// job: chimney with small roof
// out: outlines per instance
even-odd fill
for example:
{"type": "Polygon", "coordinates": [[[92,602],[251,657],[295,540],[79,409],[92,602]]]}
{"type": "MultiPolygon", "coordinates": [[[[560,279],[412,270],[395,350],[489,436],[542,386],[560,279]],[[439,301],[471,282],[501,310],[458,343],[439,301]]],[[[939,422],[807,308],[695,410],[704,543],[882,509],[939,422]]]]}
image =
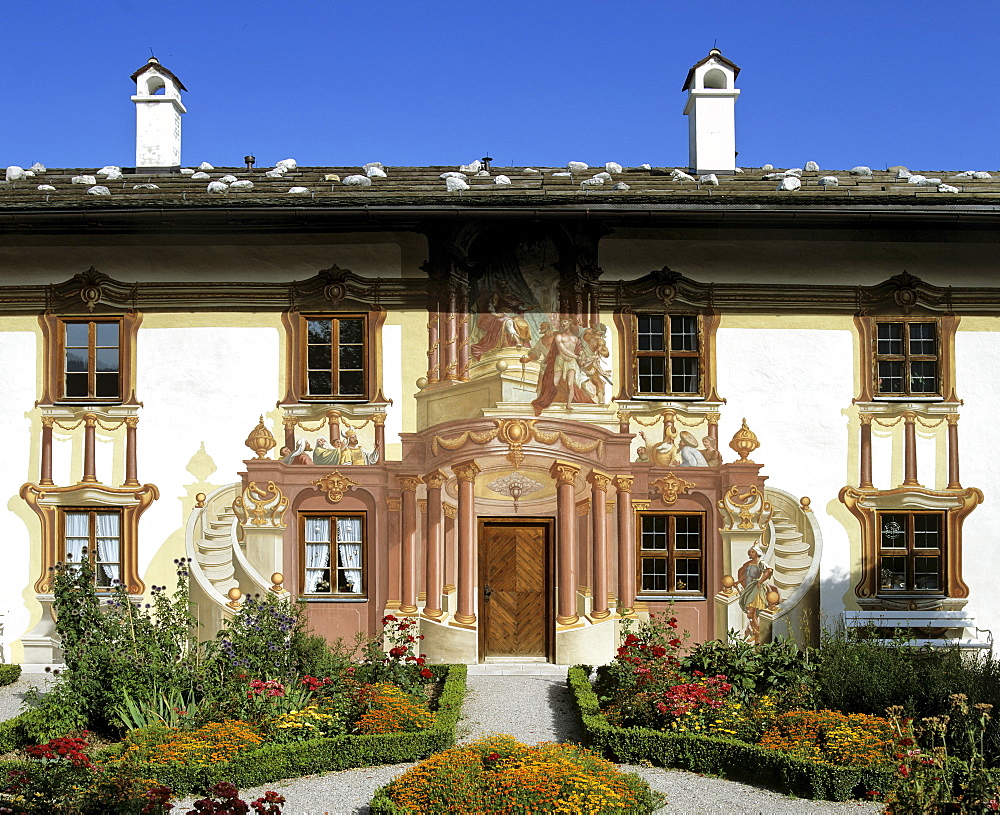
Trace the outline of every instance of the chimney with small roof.
{"type": "Polygon", "coordinates": [[[155,57],[150,57],[147,63],[129,77],[136,82],[136,94],[131,97],[136,106],[136,154],[135,163],[137,169],[176,168],[181,164],[181,115],[187,112],[181,101],[181,91],[187,90],[178,78],[170,71],[163,67],[155,57]]]}
{"type": "Polygon", "coordinates": [[[735,102],[740,93],[735,87],[735,80],[740,68],[724,57],[718,49],[713,48],[706,57],[690,68],[682,90],[689,92],[683,113],[689,117],[689,170],[699,174],[734,174],[736,169],[735,122],[735,102]]]}

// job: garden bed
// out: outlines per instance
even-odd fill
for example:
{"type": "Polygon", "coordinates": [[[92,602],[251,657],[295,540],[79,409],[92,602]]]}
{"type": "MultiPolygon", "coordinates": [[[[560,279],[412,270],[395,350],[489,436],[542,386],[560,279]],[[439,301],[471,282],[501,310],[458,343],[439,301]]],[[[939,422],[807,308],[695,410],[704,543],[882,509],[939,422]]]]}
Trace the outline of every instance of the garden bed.
{"type": "MultiPolygon", "coordinates": [[[[242,750],[233,760],[214,762],[208,765],[186,765],[180,762],[162,763],[132,763],[130,772],[156,781],[171,788],[175,794],[185,794],[205,789],[219,782],[229,782],[240,788],[254,787],[289,778],[353,768],[415,761],[454,745],[456,728],[466,687],[466,665],[436,666],[433,670],[443,679],[432,725],[420,731],[362,735],[348,734],[289,743],[265,744],[254,750],[242,750]]],[[[98,762],[112,760],[122,752],[122,744],[116,744],[95,753],[92,757],[98,762]]],[[[26,764],[21,760],[0,763],[0,774],[25,768],[26,764]]]]}
{"type": "Polygon", "coordinates": [[[659,766],[683,769],[698,773],[722,776],[805,798],[841,801],[863,796],[871,790],[887,791],[897,783],[895,773],[888,770],[846,768],[800,758],[733,739],[705,735],[662,731],[636,727],[614,727],[602,713],[589,677],[590,669],[582,665],[569,669],[568,682],[579,710],[589,745],[610,759],[623,763],[650,763],[659,766]]]}

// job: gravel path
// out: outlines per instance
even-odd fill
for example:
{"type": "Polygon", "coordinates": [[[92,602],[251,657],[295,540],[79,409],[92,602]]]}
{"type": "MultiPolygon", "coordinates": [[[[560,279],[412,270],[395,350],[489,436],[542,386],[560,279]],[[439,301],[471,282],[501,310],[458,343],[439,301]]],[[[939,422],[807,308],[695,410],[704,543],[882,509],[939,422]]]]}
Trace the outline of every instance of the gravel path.
{"type": "MultiPolygon", "coordinates": [[[[464,743],[489,733],[508,733],[525,743],[536,744],[545,741],[582,741],[583,731],[569,690],[565,683],[565,671],[549,665],[530,667],[473,666],[470,672],[467,695],[458,729],[459,742],[464,743]]],[[[667,805],[658,812],[668,815],[797,815],[801,813],[879,813],[883,807],[865,802],[834,803],[793,798],[740,783],[677,770],[623,765],[623,769],[643,776],[653,788],[667,794],[667,805]]],[[[384,786],[413,764],[396,764],[309,776],[242,791],[243,800],[250,801],[273,789],[287,798],[284,815],[352,815],[369,812],[367,804],[378,787],[384,786]]],[[[31,673],[0,690],[0,720],[18,713],[26,689],[31,686],[43,687],[49,676],[31,673]]],[[[177,802],[175,811],[184,812],[193,806],[194,797],[177,802]]]]}

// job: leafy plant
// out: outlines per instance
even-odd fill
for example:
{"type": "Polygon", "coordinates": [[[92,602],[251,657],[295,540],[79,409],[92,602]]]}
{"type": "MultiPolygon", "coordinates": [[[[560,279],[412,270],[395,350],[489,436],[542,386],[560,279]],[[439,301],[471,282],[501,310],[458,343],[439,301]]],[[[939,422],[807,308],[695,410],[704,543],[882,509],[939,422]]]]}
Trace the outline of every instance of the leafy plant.
{"type": "Polygon", "coordinates": [[[392,614],[382,618],[383,629],[382,636],[368,640],[362,647],[362,663],[355,675],[358,680],[369,684],[391,683],[413,694],[420,694],[424,685],[434,676],[426,664],[426,655],[417,653],[416,646],[425,637],[417,632],[420,624],[412,617],[398,618],[392,614]]]}

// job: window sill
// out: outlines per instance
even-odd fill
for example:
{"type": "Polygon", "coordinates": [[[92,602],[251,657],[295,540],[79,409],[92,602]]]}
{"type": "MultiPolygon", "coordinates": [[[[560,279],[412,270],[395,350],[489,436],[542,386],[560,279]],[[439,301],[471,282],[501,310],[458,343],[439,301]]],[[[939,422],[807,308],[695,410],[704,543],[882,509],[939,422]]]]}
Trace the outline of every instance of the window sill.
{"type": "Polygon", "coordinates": [[[696,595],[663,594],[661,595],[638,595],[635,601],[648,602],[668,602],[705,601],[708,599],[704,596],[696,595]]]}
{"type": "Polygon", "coordinates": [[[700,395],[690,394],[684,394],[680,395],[674,394],[635,394],[631,397],[631,401],[652,401],[659,402],[672,401],[676,402],[678,401],[693,402],[706,401],[706,397],[700,395]]]}
{"type": "Polygon", "coordinates": [[[368,603],[368,597],[328,597],[316,596],[300,595],[298,600],[308,603],[368,603]]]}
{"type": "Polygon", "coordinates": [[[881,402],[886,403],[910,402],[919,403],[926,403],[945,402],[944,397],[936,395],[874,395],[873,402],[877,403],[881,402]]]}

